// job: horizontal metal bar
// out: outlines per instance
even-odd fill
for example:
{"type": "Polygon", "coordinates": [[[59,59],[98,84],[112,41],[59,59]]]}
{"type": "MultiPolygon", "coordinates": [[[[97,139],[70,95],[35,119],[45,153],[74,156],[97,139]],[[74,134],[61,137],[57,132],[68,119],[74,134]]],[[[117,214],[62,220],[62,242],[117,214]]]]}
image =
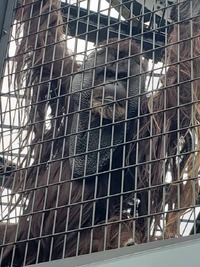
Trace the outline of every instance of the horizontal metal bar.
{"type": "MultiPolygon", "coordinates": [[[[96,43],[97,34],[98,32],[98,42],[105,40],[109,30],[109,38],[115,38],[119,36],[119,23],[118,19],[101,14],[93,11],[89,11],[83,8],[78,9],[76,6],[63,3],[62,4],[63,17],[67,17],[69,13],[68,26],[70,30],[70,34],[84,40],[86,36],[88,41],[96,43]]],[[[141,38],[143,41],[143,47],[145,51],[148,51],[147,56],[152,59],[154,52],[154,60],[159,61],[162,56],[162,48],[165,43],[165,34],[160,30],[155,31],[151,31],[146,25],[141,22],[139,26],[130,28],[131,20],[124,21],[120,21],[120,39],[126,38],[132,36],[132,38],[141,43],[141,38]],[[141,28],[144,29],[142,33],[140,32],[141,28]]]]}
{"type": "Polygon", "coordinates": [[[57,267],[55,266],[64,267],[68,266],[73,267],[119,267],[123,266],[130,267],[136,266],[149,267],[167,267],[172,266],[181,267],[196,266],[199,260],[200,235],[194,235],[194,236],[175,238],[151,243],[132,246],[115,250],[96,253],[70,258],[48,262],[39,264],[31,265],[29,266],[40,267],[57,267]]]}

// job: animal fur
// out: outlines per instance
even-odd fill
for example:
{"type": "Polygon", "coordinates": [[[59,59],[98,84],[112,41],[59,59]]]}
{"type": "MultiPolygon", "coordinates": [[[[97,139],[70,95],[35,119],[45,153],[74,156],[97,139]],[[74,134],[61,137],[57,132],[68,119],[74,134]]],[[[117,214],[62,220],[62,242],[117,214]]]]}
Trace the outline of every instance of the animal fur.
{"type": "MultiPolygon", "coordinates": [[[[126,161],[122,170],[122,163],[119,154],[112,167],[111,173],[115,180],[110,178],[107,171],[97,175],[91,172],[89,181],[78,176],[74,178],[71,171],[73,167],[69,161],[69,140],[74,113],[74,104],[68,98],[71,80],[78,70],[77,63],[69,53],[63,38],[62,20],[59,4],[56,0],[51,1],[51,7],[48,0],[38,1],[27,0],[25,6],[19,7],[15,18],[22,24],[25,34],[17,51],[17,64],[16,89],[25,86],[21,83],[23,74],[27,83],[24,89],[24,97],[29,104],[28,131],[25,141],[29,141],[32,132],[35,138],[31,141],[29,154],[22,164],[23,168],[28,168],[20,178],[15,177],[13,188],[22,198],[27,197],[29,204],[19,219],[17,240],[21,242],[12,245],[13,237],[12,233],[6,241],[12,243],[3,249],[3,256],[2,267],[10,264],[13,247],[15,247],[14,265],[17,266],[77,255],[124,246],[131,237],[138,243],[154,240],[162,216],[166,213],[165,206],[169,207],[164,235],[169,238],[178,234],[177,220],[183,212],[194,203],[193,192],[198,193],[198,183],[199,153],[190,153],[197,150],[194,140],[199,140],[199,107],[200,91],[198,79],[191,84],[191,77],[199,78],[199,40],[198,33],[200,28],[198,19],[193,19],[193,48],[187,38],[191,36],[190,23],[175,25],[169,39],[168,60],[169,68],[163,80],[163,87],[155,94],[149,98],[145,97],[141,100],[143,106],[137,108],[141,118],[135,117],[130,125],[131,138],[125,147],[126,161]],[[123,203],[120,196],[122,177],[126,180],[128,189],[123,194],[123,203]],[[51,108],[51,118],[49,128],[45,125],[47,107],[51,108]],[[171,173],[171,181],[167,183],[165,178],[168,169],[171,173]],[[106,200],[108,194],[107,190],[109,182],[111,186],[110,201],[106,200]],[[126,215],[128,204],[133,201],[132,210],[126,215]],[[38,14],[43,14],[40,19],[40,29],[37,28],[39,18],[38,14]],[[136,215],[136,202],[138,198],[140,202],[136,215]],[[34,157],[34,162],[30,166],[30,155],[34,157]],[[192,70],[191,63],[191,57],[195,57],[192,70]],[[34,43],[37,49],[33,58],[34,43]],[[183,177],[183,172],[187,172],[187,178],[183,177]],[[125,214],[121,215],[124,204],[125,214]],[[181,136],[184,142],[180,146],[181,136]],[[24,60],[20,59],[25,52],[24,60]],[[179,57],[177,51],[182,51],[179,57]],[[177,213],[178,207],[182,210],[177,213]],[[109,213],[105,214],[108,207],[109,213]],[[153,227],[151,235],[149,231],[153,227]],[[117,169],[120,163],[120,170],[117,169]],[[137,195],[134,190],[138,191],[137,195]]],[[[93,111],[94,105],[89,110],[106,118],[113,112],[102,112],[102,109],[93,111]]],[[[123,121],[124,115],[119,115],[119,122],[123,121]]],[[[187,12],[182,10],[180,5],[180,12],[187,12]]]]}
{"type": "MultiPolygon", "coordinates": [[[[15,176],[13,187],[15,191],[28,199],[28,205],[19,219],[18,226],[17,241],[21,241],[15,247],[14,265],[20,266],[23,262],[30,264],[59,258],[80,255],[87,253],[120,247],[130,243],[129,240],[136,240],[134,221],[121,212],[120,206],[126,209],[128,199],[134,198],[131,188],[134,189],[134,177],[130,171],[121,169],[123,163],[120,157],[113,161],[111,176],[106,168],[102,169],[102,173],[97,176],[93,173],[88,182],[85,178],[74,176],[69,163],[69,142],[71,130],[71,123],[74,119],[74,107],[72,96],[68,97],[70,85],[71,74],[78,72],[78,65],[69,54],[65,43],[63,39],[62,26],[54,27],[53,25],[62,25],[62,19],[59,10],[58,2],[54,0],[49,7],[49,1],[35,1],[19,8],[16,15],[23,27],[24,36],[16,53],[17,64],[16,69],[20,76],[16,76],[16,83],[19,88],[23,87],[22,80],[27,82],[24,92],[24,99],[29,104],[26,142],[34,132],[34,137],[31,141],[29,153],[21,165],[28,168],[22,179],[15,176]],[[45,111],[48,106],[51,111],[50,127],[45,127],[46,116],[45,111]],[[44,14],[40,19],[40,31],[37,27],[39,20],[38,15],[47,13],[47,9],[51,11],[48,20],[44,14]],[[122,186],[124,186],[124,196],[119,196],[122,186]],[[32,51],[36,42],[37,48],[34,57],[32,51]],[[31,154],[35,160],[29,167],[31,154]],[[26,259],[22,258],[27,251],[26,259]],[[53,43],[53,39],[57,40],[57,44],[53,43]],[[43,239],[37,240],[41,234],[43,239]],[[23,53],[24,60],[20,59],[23,53]],[[110,184],[110,193],[107,192],[110,184]],[[44,189],[48,184],[48,190],[44,189]],[[34,18],[29,21],[30,16],[34,18]],[[21,194],[22,189],[25,194],[21,194]],[[26,62],[25,67],[22,63],[26,62]]],[[[4,248],[2,266],[10,264],[14,244],[4,248]]],[[[122,41],[124,57],[128,57],[129,47],[130,42],[122,41]]],[[[136,44],[132,43],[132,53],[139,54],[139,49],[136,44]]],[[[110,46],[117,51],[118,42],[112,39],[110,46]]],[[[139,67],[142,60],[140,56],[136,54],[135,61],[139,67]]],[[[102,57],[105,57],[105,44],[102,44],[102,57]]],[[[123,144],[120,142],[117,155],[122,151],[123,144]]],[[[124,128],[124,123],[118,126],[120,131],[124,128]]],[[[10,240],[13,240],[14,233],[10,233],[10,240]]],[[[138,101],[132,97],[135,106],[138,101]]],[[[124,136],[123,131],[119,140],[124,136]]],[[[132,119],[130,125],[135,124],[132,119]]],[[[144,228],[143,223],[140,228],[144,228]]]]}
{"type": "Polygon", "coordinates": [[[0,244],[2,244],[10,242],[14,242],[14,238],[13,240],[10,240],[11,231],[12,233],[16,233],[17,228],[17,224],[12,224],[0,223],[0,244]]]}

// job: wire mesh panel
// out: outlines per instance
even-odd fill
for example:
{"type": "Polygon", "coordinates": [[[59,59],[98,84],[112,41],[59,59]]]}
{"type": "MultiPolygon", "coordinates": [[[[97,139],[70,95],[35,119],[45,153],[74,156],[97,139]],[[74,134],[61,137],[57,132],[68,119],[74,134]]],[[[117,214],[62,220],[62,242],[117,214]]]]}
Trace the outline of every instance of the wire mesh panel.
{"type": "Polygon", "coordinates": [[[0,239],[1,266],[21,266],[113,249],[193,234],[199,232],[198,218],[199,208],[199,138],[199,101],[200,95],[199,66],[200,62],[199,57],[200,8],[198,0],[169,1],[117,0],[80,1],[76,0],[61,1],[57,0],[19,0],[13,12],[13,19],[1,83],[1,97],[0,184],[1,188],[0,239]]]}

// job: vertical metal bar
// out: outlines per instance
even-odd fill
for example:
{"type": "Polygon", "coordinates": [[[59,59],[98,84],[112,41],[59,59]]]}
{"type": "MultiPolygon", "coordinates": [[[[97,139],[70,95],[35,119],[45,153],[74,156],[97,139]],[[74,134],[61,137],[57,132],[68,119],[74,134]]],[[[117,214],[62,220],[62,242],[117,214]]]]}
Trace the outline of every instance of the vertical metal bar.
{"type": "Polygon", "coordinates": [[[9,40],[11,27],[12,22],[13,18],[13,12],[16,5],[16,0],[8,0],[6,1],[1,1],[0,16],[0,77],[2,78],[3,73],[3,69],[4,63],[7,53],[7,45],[9,40]]]}
{"type": "Polygon", "coordinates": [[[3,25],[5,17],[6,7],[7,9],[7,2],[6,1],[2,3],[0,11],[0,39],[2,37],[3,31],[3,25]]]}

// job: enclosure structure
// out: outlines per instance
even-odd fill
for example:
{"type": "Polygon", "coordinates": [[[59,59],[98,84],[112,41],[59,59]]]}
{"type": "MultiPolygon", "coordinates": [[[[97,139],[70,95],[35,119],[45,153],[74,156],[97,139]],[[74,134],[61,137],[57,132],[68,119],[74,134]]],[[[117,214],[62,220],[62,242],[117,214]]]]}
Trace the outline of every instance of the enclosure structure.
{"type": "Polygon", "coordinates": [[[66,1],[52,0],[9,0],[3,6],[0,15],[0,56],[1,92],[0,106],[1,110],[0,173],[1,198],[0,205],[0,250],[1,266],[24,266],[32,264],[58,264],[73,267],[96,262],[100,255],[106,259],[117,256],[131,255],[129,262],[134,261],[134,253],[158,246],[164,246],[183,242],[182,236],[191,236],[184,239],[194,244],[198,238],[199,226],[199,177],[200,149],[199,112],[200,87],[199,72],[200,6],[197,0],[168,1],[148,0],[110,0],[86,1],[70,0],[66,1]]]}

